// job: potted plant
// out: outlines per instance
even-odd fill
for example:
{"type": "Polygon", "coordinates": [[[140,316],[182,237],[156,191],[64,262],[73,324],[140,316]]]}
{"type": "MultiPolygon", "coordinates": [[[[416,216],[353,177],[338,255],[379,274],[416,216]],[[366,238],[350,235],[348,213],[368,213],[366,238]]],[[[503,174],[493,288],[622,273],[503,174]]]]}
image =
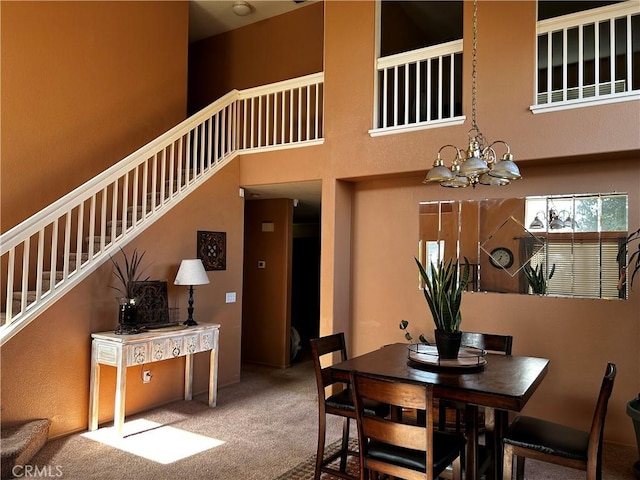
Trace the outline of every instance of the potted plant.
{"type": "Polygon", "coordinates": [[[523,271],[526,278],[533,293],[543,295],[547,293],[547,282],[553,277],[556,267],[555,262],[552,266],[548,276],[545,279],[545,268],[543,262],[533,267],[528,263],[523,266],[523,271]]]}
{"type": "Polygon", "coordinates": [[[461,334],[460,326],[462,318],[461,311],[462,292],[467,288],[470,270],[469,260],[465,257],[465,263],[461,270],[459,261],[447,260],[449,261],[440,260],[435,263],[431,262],[428,273],[417,258],[415,260],[420,272],[421,277],[424,283],[423,292],[435,324],[435,341],[439,356],[444,359],[453,359],[457,358],[460,346],[461,334]]]}
{"type": "Polygon", "coordinates": [[[140,256],[135,248],[130,259],[121,247],[120,250],[124,258],[124,265],[123,267],[110,256],[110,259],[114,266],[113,274],[117,282],[116,286],[109,285],[121,295],[118,297],[119,303],[119,324],[115,332],[117,334],[130,334],[139,332],[139,328],[137,324],[137,314],[135,294],[135,282],[148,280],[148,277],[141,279],[142,271],[140,267],[145,251],[140,256]]]}

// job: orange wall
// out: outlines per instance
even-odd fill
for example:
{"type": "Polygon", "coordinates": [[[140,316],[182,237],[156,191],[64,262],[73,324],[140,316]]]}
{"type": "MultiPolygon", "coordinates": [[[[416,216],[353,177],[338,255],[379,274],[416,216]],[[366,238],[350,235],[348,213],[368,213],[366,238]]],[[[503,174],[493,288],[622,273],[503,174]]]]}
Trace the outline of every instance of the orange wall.
{"type": "MultiPolygon", "coordinates": [[[[111,264],[107,262],[1,348],[2,382],[1,400],[3,425],[22,422],[35,418],[49,418],[53,420],[50,432],[51,437],[87,428],[91,332],[114,331],[118,318],[117,294],[108,286],[114,284],[111,264]]],[[[233,161],[124,248],[129,254],[136,248],[145,254],[143,262],[150,279],[169,280],[169,306],[179,306],[181,319],[187,319],[188,288],[175,286],[173,282],[181,260],[196,257],[197,230],[227,232],[227,270],[207,272],[211,284],[194,287],[194,317],[198,322],[220,323],[219,386],[240,381],[240,361],[239,357],[241,329],[243,235],[243,199],[238,196],[238,161],[233,161]],[[237,292],[237,303],[225,303],[225,292],[237,292]]],[[[129,368],[127,372],[126,414],[129,414],[183,398],[184,358],[129,368]],[[142,368],[151,370],[153,378],[149,384],[142,384],[141,373],[142,368]]],[[[101,370],[99,421],[106,422],[113,418],[115,383],[115,368],[104,366],[101,370]]],[[[193,394],[208,391],[208,353],[195,354],[193,394]]],[[[114,257],[117,261],[120,257],[117,252],[114,257]]]]}
{"type": "Polygon", "coordinates": [[[291,304],[291,276],[293,220],[293,204],[291,199],[247,200],[245,212],[244,275],[242,315],[242,361],[283,368],[289,366],[289,340],[291,304]],[[273,224],[273,231],[263,231],[263,223],[273,224]],[[265,268],[258,268],[258,261],[265,262],[265,268]]]}
{"type": "MultiPolygon", "coordinates": [[[[2,68],[1,114],[2,168],[1,202],[3,232],[109,166],[185,118],[186,106],[188,6],[186,2],[1,2],[2,68]]],[[[2,425],[16,423],[35,418],[52,418],[51,436],[87,428],[90,333],[116,329],[117,305],[112,288],[111,266],[108,262],[2,347],[2,425]]],[[[196,257],[196,230],[227,231],[227,271],[208,272],[211,284],[195,289],[195,319],[220,323],[220,385],[240,381],[239,359],[242,285],[243,200],[238,196],[239,161],[232,162],[124,249],[145,251],[151,278],[169,280],[169,304],[179,306],[186,319],[187,289],[172,286],[181,259],[196,257]],[[237,292],[237,303],[226,305],[224,292],[237,292]]],[[[183,397],[183,359],[152,364],[153,382],[142,386],[138,368],[128,371],[127,414],[183,397]]],[[[102,368],[100,421],[110,420],[113,414],[114,368],[102,368]]],[[[195,359],[194,392],[207,390],[207,354],[200,354],[195,359]]]]}
{"type": "MultiPolygon", "coordinates": [[[[417,287],[417,271],[412,257],[416,254],[419,231],[418,203],[422,201],[518,197],[523,195],[620,191],[629,191],[631,230],[640,227],[640,170],[637,158],[606,163],[611,172],[605,175],[599,163],[584,163],[577,173],[571,164],[552,167],[531,167],[523,170],[524,180],[508,187],[451,190],[432,185],[422,185],[417,177],[358,182],[354,184],[352,265],[351,354],[360,354],[394,342],[405,342],[397,323],[402,319],[410,320],[415,336],[423,330],[428,338],[433,338],[433,324],[421,291],[417,287]],[[379,227],[393,224],[393,229],[379,227]]],[[[640,294],[637,284],[627,301],[587,299],[551,298],[527,295],[488,293],[464,293],[462,306],[463,330],[510,334],[514,336],[514,354],[544,357],[551,360],[548,375],[525,409],[526,413],[572,425],[577,428],[588,429],[600,383],[607,361],[616,362],[618,374],[607,418],[606,437],[609,441],[631,444],[634,438],[632,424],[625,412],[627,402],[637,395],[640,372],[640,326],[639,322],[640,294]]]]}
{"type": "Polygon", "coordinates": [[[192,44],[189,49],[189,111],[195,112],[233,89],[244,89],[319,72],[323,70],[323,2],[318,2],[271,19],[254,23],[243,28],[223,33],[192,44]]]}
{"type": "MultiPolygon", "coordinates": [[[[181,258],[194,250],[196,229],[228,231],[227,241],[235,256],[225,273],[212,278],[213,292],[239,291],[242,280],[242,202],[237,197],[237,186],[322,179],[321,272],[320,334],[345,330],[351,356],[403,339],[396,325],[402,317],[430,329],[426,306],[416,286],[415,255],[418,236],[418,201],[612,191],[629,191],[630,230],[640,227],[640,140],[637,133],[638,101],[534,115],[528,109],[533,97],[535,20],[535,2],[479,2],[478,122],[487,137],[508,140],[525,178],[509,187],[453,190],[421,184],[421,177],[430,165],[440,144],[464,142],[470,121],[458,127],[439,128],[373,138],[367,132],[373,124],[375,37],[375,5],[373,1],[324,1],[325,145],[243,156],[223,170],[229,177],[214,179],[136,241],[137,247],[159,251],[150,256],[159,270],[153,272],[171,278],[181,258]],[[232,208],[217,210],[227,202],[232,208]]],[[[464,294],[463,328],[514,334],[514,353],[551,358],[550,372],[526,409],[528,413],[586,428],[606,361],[616,361],[620,370],[609,409],[606,440],[632,444],[635,438],[624,405],[637,394],[640,363],[638,312],[640,297],[637,285],[628,301],[571,299],[505,294],[464,294]]],[[[115,327],[115,306],[105,292],[110,273],[105,266],[2,348],[3,418],[14,420],[44,416],[54,419],[54,435],[86,426],[89,332],[115,327]],[[56,329],[54,340],[74,343],[60,354],[47,347],[52,324],[56,329]],[[33,365],[26,377],[20,367],[33,365]],[[26,395],[30,388],[40,389],[36,395],[26,395]]],[[[240,303],[225,305],[223,298],[196,294],[196,311],[222,319],[220,384],[239,380],[240,303]]],[[[158,363],[160,382],[132,387],[129,408],[142,410],[154,403],[181,397],[177,376],[181,362],[158,363]],[[158,388],[160,396],[147,401],[145,388],[158,388]]],[[[470,52],[470,4],[465,5],[465,52],[470,52]]],[[[470,78],[464,77],[464,112],[470,112],[470,78]]],[[[255,70],[276,79],[283,78],[280,72],[271,72],[268,64],[255,70]]],[[[228,59],[232,63],[243,50],[230,43],[228,59]]],[[[110,393],[106,391],[101,419],[109,416],[110,393]]],[[[309,74],[306,58],[292,67],[309,74]]],[[[276,22],[266,33],[275,35],[283,27],[276,22]]],[[[207,373],[196,373],[201,390],[207,373]]],[[[470,72],[470,58],[465,56],[465,68],[470,72]]],[[[254,82],[254,72],[242,72],[254,82]]],[[[6,64],[3,42],[3,81],[6,64]]]]}
{"type": "MultiPolygon", "coordinates": [[[[488,140],[504,139],[509,143],[518,164],[597,153],[637,151],[640,146],[638,101],[533,115],[529,109],[534,97],[535,37],[536,4],[532,1],[483,1],[478,6],[478,34],[477,123],[488,140]]],[[[463,56],[463,70],[470,73],[463,78],[463,108],[468,120],[461,126],[429,129],[397,135],[386,135],[373,138],[366,132],[373,127],[375,40],[375,6],[373,1],[330,1],[325,3],[325,126],[326,144],[333,149],[325,164],[336,178],[346,178],[425,171],[432,164],[439,146],[454,142],[464,148],[471,119],[471,56],[463,56]]],[[[465,2],[464,51],[471,52],[471,26],[472,2],[465,2]]]]}
{"type": "MultiPolygon", "coordinates": [[[[325,2],[325,78],[326,158],[323,175],[321,334],[345,329],[345,317],[334,313],[347,311],[350,321],[347,328],[352,355],[364,353],[390,342],[404,341],[397,325],[403,317],[430,331],[427,309],[416,283],[417,276],[412,258],[417,252],[418,226],[418,201],[475,199],[546,194],[629,191],[630,230],[640,227],[640,144],[637,101],[534,115],[528,109],[533,97],[535,24],[535,2],[479,2],[478,123],[488,138],[508,140],[525,177],[509,187],[454,190],[422,185],[420,176],[397,177],[399,172],[426,172],[441,145],[454,142],[464,146],[469,120],[459,127],[440,128],[372,138],[366,132],[373,124],[374,2],[325,2]],[[330,178],[344,178],[352,180],[352,203],[338,203],[330,178]],[[336,231],[325,232],[325,227],[335,227],[348,208],[351,220],[350,236],[339,236],[336,231]],[[337,286],[345,257],[350,260],[348,299],[337,286]],[[577,157],[576,164],[564,164],[569,157],[577,157]],[[375,179],[376,174],[390,177],[375,179]]],[[[628,301],[547,298],[510,294],[464,294],[463,328],[514,334],[514,353],[551,358],[549,374],[525,411],[587,429],[606,361],[618,363],[619,375],[609,409],[606,440],[630,444],[634,442],[632,425],[625,412],[626,403],[638,393],[640,373],[640,358],[638,314],[640,299],[638,285],[628,301]]],[[[465,5],[465,52],[471,50],[471,1],[465,5]]],[[[464,77],[464,111],[470,114],[470,78],[464,77]]],[[[470,57],[465,55],[465,69],[470,72],[470,57]]]]}
{"type": "Polygon", "coordinates": [[[2,182],[0,192],[2,207],[1,230],[5,231],[94,176],[185,118],[186,108],[188,6],[186,2],[157,1],[147,2],[3,2],[1,6],[1,103],[2,182]]]}

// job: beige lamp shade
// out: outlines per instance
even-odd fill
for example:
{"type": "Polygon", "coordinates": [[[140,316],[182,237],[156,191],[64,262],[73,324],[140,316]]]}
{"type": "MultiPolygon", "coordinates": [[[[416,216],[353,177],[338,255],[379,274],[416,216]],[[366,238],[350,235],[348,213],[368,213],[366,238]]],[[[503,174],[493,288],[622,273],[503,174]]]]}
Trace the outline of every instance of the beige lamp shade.
{"type": "Polygon", "coordinates": [[[182,261],[174,282],[175,285],[188,285],[186,286],[209,284],[210,282],[203,265],[202,261],[199,259],[184,259],[182,261]]]}

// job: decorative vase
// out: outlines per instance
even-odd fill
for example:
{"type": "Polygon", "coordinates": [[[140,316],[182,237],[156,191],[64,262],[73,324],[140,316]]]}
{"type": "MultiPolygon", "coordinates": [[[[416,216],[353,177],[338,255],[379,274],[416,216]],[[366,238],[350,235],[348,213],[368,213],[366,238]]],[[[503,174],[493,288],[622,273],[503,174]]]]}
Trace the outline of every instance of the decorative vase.
{"type": "Polygon", "coordinates": [[[119,311],[118,326],[114,333],[119,334],[131,334],[140,332],[137,322],[137,306],[134,298],[122,298],[120,299],[119,311]]]}
{"type": "Polygon", "coordinates": [[[455,332],[446,332],[438,330],[435,330],[435,340],[439,358],[444,359],[456,359],[460,348],[462,332],[461,331],[455,332]]]}

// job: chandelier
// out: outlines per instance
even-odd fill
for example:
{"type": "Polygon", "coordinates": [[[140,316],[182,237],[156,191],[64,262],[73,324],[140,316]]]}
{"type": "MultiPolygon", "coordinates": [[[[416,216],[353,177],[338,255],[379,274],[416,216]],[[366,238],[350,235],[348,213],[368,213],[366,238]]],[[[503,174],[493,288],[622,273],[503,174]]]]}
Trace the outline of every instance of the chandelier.
{"type": "Polygon", "coordinates": [[[477,68],[477,0],[473,1],[473,32],[472,55],[472,124],[468,134],[468,148],[464,150],[450,144],[442,146],[438,151],[437,156],[423,183],[437,182],[444,187],[457,188],[471,186],[475,188],[476,184],[489,185],[507,185],[512,180],[516,180],[521,178],[519,170],[513,159],[509,146],[504,140],[497,140],[491,143],[487,142],[476,123],[476,102],[477,90],[476,86],[477,68]],[[442,156],[443,150],[452,149],[455,155],[450,167],[445,166],[442,156]],[[506,151],[499,160],[496,151],[496,147],[500,147],[506,151]]]}

